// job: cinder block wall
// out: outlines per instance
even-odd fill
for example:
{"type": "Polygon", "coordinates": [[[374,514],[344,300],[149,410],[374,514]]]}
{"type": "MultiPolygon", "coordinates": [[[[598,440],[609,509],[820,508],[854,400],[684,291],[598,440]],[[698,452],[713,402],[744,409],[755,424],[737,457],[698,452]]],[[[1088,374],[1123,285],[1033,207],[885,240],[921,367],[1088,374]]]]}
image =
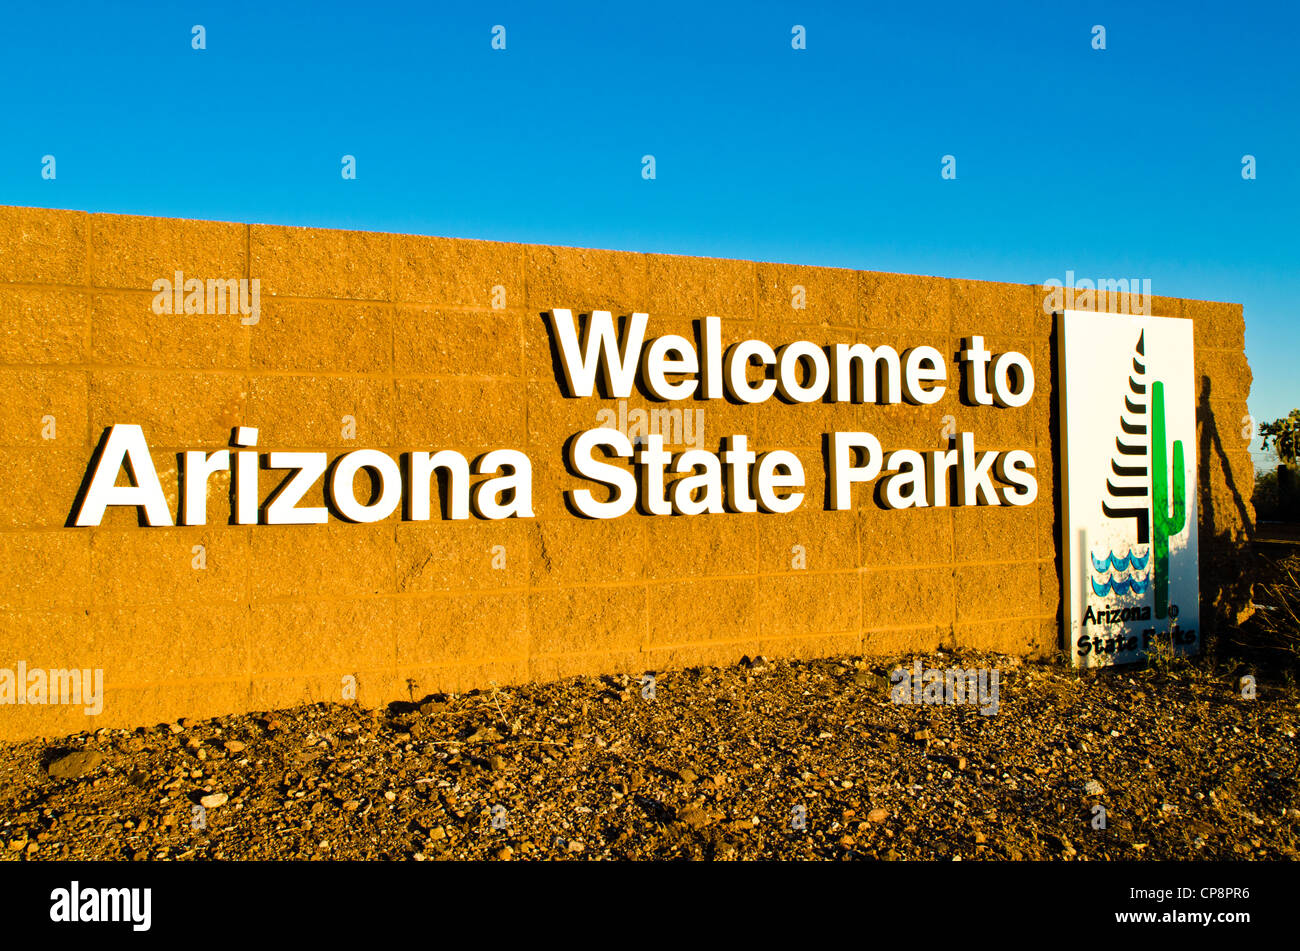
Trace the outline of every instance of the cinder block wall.
{"type": "MultiPolygon", "coordinates": [[[[0,706],[0,738],[18,738],[341,699],[342,677],[355,675],[363,704],[578,674],[659,670],[736,661],[744,655],[793,656],[922,651],[946,644],[1027,654],[1053,653],[1060,642],[1053,332],[1040,287],[717,259],[0,207],[0,381],[6,409],[0,435],[0,667],[103,668],[107,699],[98,718],[63,706],[0,706]],[[954,362],[963,337],[981,333],[992,351],[1016,349],[1032,357],[1039,381],[1032,403],[1020,410],[964,406],[953,385],[936,406],[701,402],[706,449],[728,434],[746,434],[756,449],[794,449],[804,460],[808,498],[797,514],[580,519],[565,509],[563,491],[591,485],[565,472],[561,447],[619,401],[563,398],[542,313],[554,307],[650,312],[649,334],[684,333],[704,314],[723,317],[724,338],[937,346],[954,362]],[[134,511],[111,509],[99,528],[65,526],[94,447],[109,424],[142,424],[175,515],[179,451],[228,447],[232,426],[257,426],[260,450],[386,451],[524,449],[534,462],[535,520],[406,522],[248,527],[225,524],[226,475],[214,477],[207,527],[139,528],[134,511]],[[881,511],[865,488],[849,513],[823,510],[822,434],[838,430],[870,430],[886,448],[941,448],[948,414],[985,449],[1027,448],[1036,456],[1040,495],[1032,506],[881,511]],[[261,317],[154,315],[152,282],[180,270],[188,277],[260,279],[261,317]],[[806,310],[791,307],[793,284],[806,288],[806,310]],[[794,546],[803,546],[807,568],[794,568],[794,546]],[[355,439],[344,439],[344,416],[355,419],[355,439]],[[504,288],[505,308],[494,309],[493,288],[504,288]]],[[[1202,390],[1200,456],[1203,555],[1239,544],[1248,529],[1253,468],[1241,434],[1250,382],[1241,306],[1157,297],[1154,313],[1194,319],[1202,390]]]]}

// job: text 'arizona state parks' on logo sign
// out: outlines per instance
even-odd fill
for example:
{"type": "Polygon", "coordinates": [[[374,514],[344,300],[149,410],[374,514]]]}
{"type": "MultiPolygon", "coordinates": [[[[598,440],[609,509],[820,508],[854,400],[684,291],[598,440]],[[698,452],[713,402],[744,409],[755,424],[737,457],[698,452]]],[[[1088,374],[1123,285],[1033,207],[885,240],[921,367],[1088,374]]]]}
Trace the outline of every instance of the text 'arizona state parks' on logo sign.
{"type": "Polygon", "coordinates": [[[1150,651],[1194,652],[1199,644],[1194,383],[1191,321],[1169,318],[1067,311],[1060,317],[1063,486],[1064,599],[1067,640],[1075,665],[1092,666],[1136,661],[1150,651]]]}

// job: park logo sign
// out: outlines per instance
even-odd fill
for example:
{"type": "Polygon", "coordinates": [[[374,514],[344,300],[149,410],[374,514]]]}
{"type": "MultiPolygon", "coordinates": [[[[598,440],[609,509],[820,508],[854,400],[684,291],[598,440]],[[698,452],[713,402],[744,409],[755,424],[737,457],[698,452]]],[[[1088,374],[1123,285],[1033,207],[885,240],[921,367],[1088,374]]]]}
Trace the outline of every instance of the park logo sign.
{"type": "Polygon", "coordinates": [[[1062,551],[1066,638],[1074,665],[1089,667],[1134,662],[1156,651],[1177,655],[1195,653],[1199,646],[1199,605],[1193,324],[1184,319],[1065,310],[1059,317],[1063,483],[1062,551]]]}

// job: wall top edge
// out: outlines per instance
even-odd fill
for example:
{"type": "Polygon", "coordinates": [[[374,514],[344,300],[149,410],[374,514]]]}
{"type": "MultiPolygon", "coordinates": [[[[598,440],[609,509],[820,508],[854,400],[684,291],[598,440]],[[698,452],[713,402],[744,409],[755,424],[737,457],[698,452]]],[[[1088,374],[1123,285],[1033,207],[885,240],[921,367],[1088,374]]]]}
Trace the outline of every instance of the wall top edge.
{"type": "MultiPolygon", "coordinates": [[[[1010,282],[909,272],[886,271],[867,268],[849,268],[793,262],[721,257],[671,252],[650,252],[628,249],[587,247],[574,245],[545,244],[409,232],[394,232],[302,225],[289,225],[271,222],[252,222],[223,219],[187,218],[117,212],[90,212],[83,209],[0,204],[0,216],[7,212],[25,212],[78,215],[90,218],[126,218],[178,223],[217,224],[308,232],[379,235],[447,240],[470,244],[503,246],[524,249],[547,249],[732,263],[794,268],[832,273],[869,274],[893,277],[918,278],[1035,289],[1045,287],[1041,282],[1010,282]]],[[[1165,299],[1196,302],[1226,306],[1242,306],[1240,301],[1222,301],[1173,295],[1159,295],[1165,299]]]]}

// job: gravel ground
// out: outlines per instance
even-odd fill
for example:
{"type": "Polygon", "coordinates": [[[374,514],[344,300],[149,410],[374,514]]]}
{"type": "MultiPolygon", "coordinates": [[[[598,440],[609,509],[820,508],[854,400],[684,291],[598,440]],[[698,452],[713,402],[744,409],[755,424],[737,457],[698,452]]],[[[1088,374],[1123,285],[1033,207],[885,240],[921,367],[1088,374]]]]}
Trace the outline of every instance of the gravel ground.
{"type": "Polygon", "coordinates": [[[1207,661],[1097,674],[985,655],[946,653],[921,658],[926,667],[998,668],[999,711],[987,716],[971,705],[910,705],[891,702],[889,672],[914,657],[771,661],[657,674],[651,699],[637,678],[592,678],[434,698],[377,710],[334,704],[0,746],[0,857],[10,860],[75,859],[779,859],[1295,859],[1300,828],[1295,684],[1260,684],[1255,699],[1241,697],[1242,668],[1209,670],[1207,661]]]}

